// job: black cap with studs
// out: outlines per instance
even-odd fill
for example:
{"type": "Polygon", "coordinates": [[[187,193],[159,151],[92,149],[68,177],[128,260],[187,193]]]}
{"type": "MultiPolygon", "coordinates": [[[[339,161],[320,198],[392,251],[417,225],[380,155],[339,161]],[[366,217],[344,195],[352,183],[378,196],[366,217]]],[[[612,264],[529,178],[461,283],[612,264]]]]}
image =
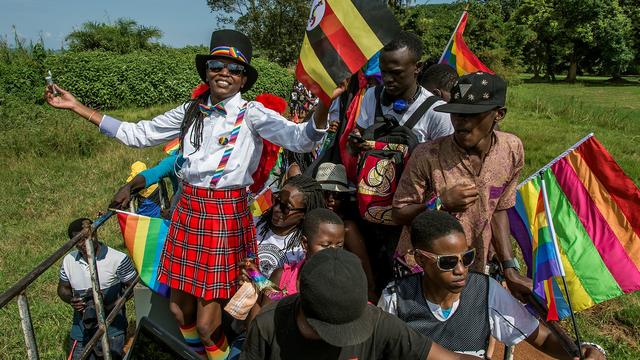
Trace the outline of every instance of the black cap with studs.
{"type": "Polygon", "coordinates": [[[435,107],[434,111],[449,113],[472,114],[481,113],[505,106],[507,84],[503,79],[496,75],[483,72],[477,72],[462,76],[452,90],[450,103],[435,107]]]}

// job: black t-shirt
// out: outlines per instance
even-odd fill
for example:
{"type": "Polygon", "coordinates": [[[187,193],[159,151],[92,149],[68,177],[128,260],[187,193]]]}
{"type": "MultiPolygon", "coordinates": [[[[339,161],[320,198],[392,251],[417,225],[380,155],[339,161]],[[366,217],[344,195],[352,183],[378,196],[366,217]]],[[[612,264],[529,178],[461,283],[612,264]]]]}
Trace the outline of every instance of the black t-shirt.
{"type": "Polygon", "coordinates": [[[308,340],[301,335],[296,324],[295,316],[298,296],[293,295],[266,306],[250,326],[240,359],[245,360],[270,359],[275,360],[306,359],[310,360],[321,359],[369,360],[382,359],[426,359],[432,344],[431,340],[409,328],[406,324],[396,317],[387,313],[376,307],[376,324],[370,338],[360,344],[339,348],[320,340],[308,340]]]}

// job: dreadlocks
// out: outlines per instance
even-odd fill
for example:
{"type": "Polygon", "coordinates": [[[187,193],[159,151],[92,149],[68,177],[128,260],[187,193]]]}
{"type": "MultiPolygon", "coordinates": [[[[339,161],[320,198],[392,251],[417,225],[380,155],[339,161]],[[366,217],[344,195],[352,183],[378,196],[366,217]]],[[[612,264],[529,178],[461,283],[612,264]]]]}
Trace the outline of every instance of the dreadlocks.
{"type": "MultiPolygon", "coordinates": [[[[294,187],[303,194],[304,200],[305,214],[314,209],[321,208],[326,208],[322,186],[314,179],[304,175],[298,175],[290,178],[284,183],[283,187],[287,185],[294,187]]],[[[291,250],[301,245],[302,229],[303,221],[300,221],[286,236],[285,252],[291,250]]],[[[265,237],[272,225],[272,207],[262,214],[256,225],[261,237],[265,237]]]]}
{"type": "Polygon", "coordinates": [[[207,104],[210,92],[206,91],[195,98],[188,102],[185,116],[180,129],[180,134],[181,150],[184,150],[184,143],[186,135],[190,127],[193,125],[193,130],[190,137],[190,141],[195,150],[194,152],[198,151],[202,143],[203,135],[203,130],[204,114],[199,109],[198,104],[207,104]]]}

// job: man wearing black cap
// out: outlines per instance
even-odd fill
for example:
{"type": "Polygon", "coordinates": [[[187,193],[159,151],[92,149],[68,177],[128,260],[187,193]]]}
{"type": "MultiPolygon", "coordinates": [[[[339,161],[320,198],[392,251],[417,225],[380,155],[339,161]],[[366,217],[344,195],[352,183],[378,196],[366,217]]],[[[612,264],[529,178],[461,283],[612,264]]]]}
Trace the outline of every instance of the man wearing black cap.
{"type": "Polygon", "coordinates": [[[240,359],[383,359],[475,359],[471,356],[456,354],[447,350],[411,329],[400,320],[367,303],[367,282],[358,257],[341,249],[326,249],[316,254],[304,264],[300,277],[300,293],[266,306],[251,324],[240,359]]]}
{"type": "MultiPolygon", "coordinates": [[[[448,211],[457,217],[463,226],[469,245],[477,250],[474,270],[486,273],[489,248],[492,244],[502,264],[509,288],[516,297],[523,299],[531,292],[531,282],[518,273],[518,265],[514,258],[509,237],[509,222],[506,211],[515,205],[516,186],[520,172],[524,164],[524,152],[522,143],[516,135],[494,130],[496,126],[505,116],[506,82],[498,76],[481,72],[463,76],[454,88],[450,103],[436,107],[436,111],[450,113],[453,126],[455,130],[453,134],[416,147],[400,180],[393,202],[393,219],[397,224],[409,225],[418,214],[429,209],[438,209],[448,211]]],[[[411,248],[410,238],[406,225],[398,247],[399,254],[406,254],[411,248]]]]}

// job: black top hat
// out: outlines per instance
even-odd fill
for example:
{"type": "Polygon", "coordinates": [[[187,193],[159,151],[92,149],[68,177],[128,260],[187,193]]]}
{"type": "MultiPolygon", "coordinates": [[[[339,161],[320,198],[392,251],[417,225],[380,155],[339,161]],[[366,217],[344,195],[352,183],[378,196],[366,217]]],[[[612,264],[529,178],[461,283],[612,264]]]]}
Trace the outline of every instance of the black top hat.
{"type": "Polygon", "coordinates": [[[483,72],[477,72],[462,76],[452,90],[452,97],[449,103],[438,106],[434,108],[435,111],[447,113],[470,114],[479,114],[497,108],[504,107],[506,98],[507,83],[499,76],[483,72]]]}
{"type": "Polygon", "coordinates": [[[215,31],[211,34],[210,50],[210,54],[206,55],[197,54],[195,59],[196,67],[202,81],[206,83],[206,73],[207,69],[206,64],[208,60],[215,58],[227,58],[232,60],[245,66],[247,79],[245,85],[241,88],[241,92],[248,91],[256,82],[258,74],[255,68],[250,65],[252,54],[252,47],[250,39],[243,34],[234,30],[227,29],[215,31]]]}

